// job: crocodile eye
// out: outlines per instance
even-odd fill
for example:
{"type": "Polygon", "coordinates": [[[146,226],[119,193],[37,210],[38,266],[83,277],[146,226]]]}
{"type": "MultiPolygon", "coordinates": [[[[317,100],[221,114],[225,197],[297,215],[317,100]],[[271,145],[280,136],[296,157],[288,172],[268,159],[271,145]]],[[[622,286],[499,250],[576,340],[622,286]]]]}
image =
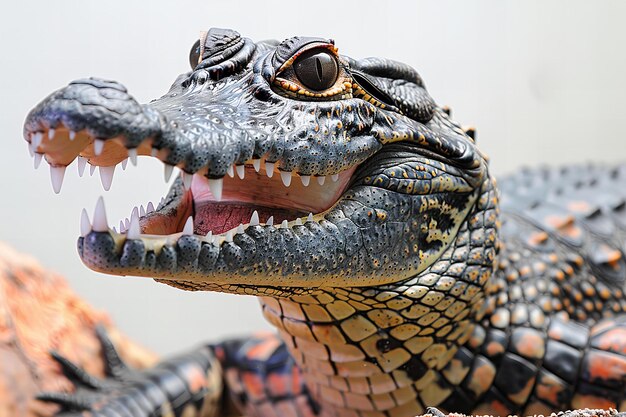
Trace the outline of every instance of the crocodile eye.
{"type": "Polygon", "coordinates": [[[295,100],[316,101],[327,101],[351,98],[353,81],[347,71],[348,63],[338,54],[333,42],[308,38],[299,38],[295,37],[288,40],[279,45],[272,56],[270,64],[274,67],[275,74],[267,71],[269,81],[271,81],[274,91],[279,94],[295,100]],[[274,75],[274,80],[270,79],[274,75]]]}
{"type": "Polygon", "coordinates": [[[200,60],[200,40],[197,40],[193,45],[190,51],[189,58],[189,62],[192,70],[195,69],[198,64],[200,60]]]}
{"type": "Polygon", "coordinates": [[[339,70],[336,59],[328,52],[314,49],[301,54],[296,60],[293,65],[294,71],[299,81],[306,87],[314,91],[323,91],[333,86],[338,76],[339,70]]]}

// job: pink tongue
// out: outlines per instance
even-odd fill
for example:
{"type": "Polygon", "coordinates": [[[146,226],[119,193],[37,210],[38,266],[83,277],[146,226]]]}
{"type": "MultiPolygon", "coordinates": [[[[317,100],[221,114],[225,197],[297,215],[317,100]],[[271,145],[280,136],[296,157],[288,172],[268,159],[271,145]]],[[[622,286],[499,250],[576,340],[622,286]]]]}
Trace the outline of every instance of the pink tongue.
{"type": "Polygon", "coordinates": [[[261,223],[265,223],[270,216],[274,216],[274,224],[277,225],[285,219],[289,221],[294,220],[307,214],[296,210],[275,208],[269,208],[237,203],[224,202],[226,203],[204,202],[195,204],[194,211],[194,232],[199,235],[206,235],[210,230],[215,234],[221,234],[242,224],[248,224],[255,209],[258,213],[261,223]]]}

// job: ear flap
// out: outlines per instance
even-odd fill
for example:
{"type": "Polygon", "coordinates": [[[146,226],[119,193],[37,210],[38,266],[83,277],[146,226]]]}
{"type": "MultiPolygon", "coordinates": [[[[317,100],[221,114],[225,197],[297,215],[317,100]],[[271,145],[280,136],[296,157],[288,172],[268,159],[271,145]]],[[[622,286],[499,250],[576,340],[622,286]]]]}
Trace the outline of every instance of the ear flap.
{"type": "Polygon", "coordinates": [[[409,117],[422,123],[428,122],[432,117],[436,104],[425,89],[423,82],[416,70],[405,64],[396,61],[377,58],[367,58],[360,60],[349,59],[349,71],[354,81],[368,94],[393,111],[397,111],[409,117]]]}

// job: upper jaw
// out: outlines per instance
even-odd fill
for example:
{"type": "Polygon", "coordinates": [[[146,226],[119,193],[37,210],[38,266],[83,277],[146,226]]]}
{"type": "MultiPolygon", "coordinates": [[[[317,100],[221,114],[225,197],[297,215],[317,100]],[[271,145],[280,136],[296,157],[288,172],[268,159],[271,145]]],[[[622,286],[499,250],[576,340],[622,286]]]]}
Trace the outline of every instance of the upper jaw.
{"type": "Polygon", "coordinates": [[[305,177],[320,177],[336,175],[361,163],[377,151],[382,144],[369,132],[374,123],[375,108],[367,103],[295,103],[277,96],[272,104],[253,98],[254,83],[263,82],[249,76],[212,85],[192,83],[185,88],[181,86],[182,75],[166,95],[142,106],[119,83],[92,78],[75,81],[48,96],[29,113],[24,125],[24,136],[37,165],[43,156],[53,169],[53,186],[58,193],[66,166],[77,160],[82,167],[87,161],[93,166],[103,167],[103,184],[107,190],[117,164],[125,165],[128,159],[135,162],[138,155],[150,155],[163,161],[168,172],[175,165],[188,174],[201,174],[212,180],[224,178],[234,166],[257,165],[265,161],[275,170],[305,177]],[[355,114],[359,105],[364,117],[351,124],[342,123],[346,109],[352,107],[355,114]]]}

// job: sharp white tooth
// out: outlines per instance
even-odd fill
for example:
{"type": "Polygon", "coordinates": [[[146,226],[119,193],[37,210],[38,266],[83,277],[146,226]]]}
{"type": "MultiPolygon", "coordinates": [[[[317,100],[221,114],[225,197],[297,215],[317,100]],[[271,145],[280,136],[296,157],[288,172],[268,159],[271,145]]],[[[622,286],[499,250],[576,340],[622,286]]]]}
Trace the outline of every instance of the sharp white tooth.
{"type": "Polygon", "coordinates": [[[161,197],[160,204],[162,206],[163,206],[165,202],[165,198],[163,197],[161,197]]]}
{"type": "Polygon", "coordinates": [[[182,235],[193,235],[194,232],[193,231],[194,226],[193,221],[193,217],[191,216],[187,219],[182,232],[182,235]]]}
{"type": "Polygon", "coordinates": [[[124,233],[126,230],[126,228],[123,221],[121,220],[120,219],[119,227],[120,233],[124,233]]]}
{"type": "Polygon", "coordinates": [[[96,165],[90,165],[90,176],[94,176],[93,175],[96,169],[96,165]]]}
{"type": "Polygon", "coordinates": [[[295,225],[297,225],[301,226],[302,224],[302,222],[300,218],[297,218],[295,221],[295,225]]]}
{"type": "Polygon", "coordinates": [[[190,189],[193,177],[193,174],[189,174],[184,172],[182,173],[183,183],[185,190],[189,190],[190,189]]]}
{"type": "Polygon", "coordinates": [[[105,143],[104,140],[96,139],[94,141],[94,152],[96,156],[98,156],[102,153],[104,146],[105,143]]]}
{"type": "Polygon", "coordinates": [[[245,173],[245,165],[237,165],[235,168],[238,176],[240,179],[244,179],[245,173]]]}
{"type": "Polygon", "coordinates": [[[108,226],[103,198],[99,197],[94,211],[93,222],[92,230],[98,232],[103,232],[108,230],[108,226]]]}
{"type": "Polygon", "coordinates": [[[244,228],[243,224],[240,224],[237,228],[236,233],[239,234],[243,234],[244,232],[244,228]]]}
{"type": "Polygon", "coordinates": [[[271,226],[273,226],[274,219],[273,216],[271,216],[267,219],[266,224],[266,225],[271,226]]]}
{"type": "Polygon", "coordinates": [[[164,164],[164,178],[165,182],[169,182],[171,178],[173,171],[174,167],[173,166],[168,164],[164,164]]]}
{"type": "Polygon", "coordinates": [[[300,176],[302,184],[306,187],[309,186],[310,182],[310,176],[306,175],[307,176],[300,176]]]}
{"type": "Polygon", "coordinates": [[[43,157],[43,154],[39,153],[34,153],[34,168],[37,170],[40,165],[41,161],[43,157]]]}
{"type": "Polygon", "coordinates": [[[121,166],[123,170],[125,170],[127,166],[128,162],[128,158],[124,159],[121,163],[121,166]]]}
{"type": "Polygon", "coordinates": [[[113,166],[100,166],[99,169],[101,182],[103,187],[105,191],[109,191],[111,186],[114,175],[114,173],[116,165],[111,165],[113,166]]]}
{"type": "Polygon", "coordinates": [[[211,192],[216,201],[221,201],[223,188],[223,179],[208,179],[208,184],[211,192]]]}
{"type": "Polygon", "coordinates": [[[281,224],[281,228],[286,229],[288,228],[288,222],[287,220],[283,220],[281,224]]]}
{"type": "Polygon", "coordinates": [[[230,230],[226,233],[225,240],[227,242],[233,242],[233,234],[232,230],[230,230]]]}
{"type": "Polygon", "coordinates": [[[141,230],[139,225],[139,221],[137,216],[133,215],[131,218],[128,229],[126,233],[126,238],[129,239],[139,239],[141,235],[141,230]]]}
{"type": "Polygon", "coordinates": [[[113,232],[117,234],[118,233],[116,227],[114,226],[113,225],[112,230],[113,232]]]}
{"type": "Polygon", "coordinates": [[[62,185],[66,168],[66,166],[62,166],[56,167],[50,165],[50,171],[52,186],[55,193],[59,195],[62,185]]]}
{"type": "Polygon", "coordinates": [[[48,130],[48,139],[50,140],[54,139],[55,133],[55,129],[52,128],[48,130]]]}
{"type": "Polygon", "coordinates": [[[317,179],[318,184],[320,185],[324,185],[326,178],[325,176],[318,176],[317,179]]]}
{"type": "Polygon", "coordinates": [[[156,148],[152,148],[151,151],[151,156],[153,157],[157,157],[158,151],[160,151],[156,148]]]}
{"type": "Polygon", "coordinates": [[[309,213],[308,217],[307,218],[307,222],[312,222],[314,220],[313,217],[312,213],[309,213]]]}
{"type": "Polygon", "coordinates": [[[290,185],[292,176],[291,177],[291,172],[284,171],[280,171],[281,179],[284,185],[287,187],[290,185]]]}
{"type": "Polygon", "coordinates": [[[227,175],[232,178],[234,177],[234,166],[232,165],[230,165],[227,170],[227,175]]]}
{"type": "Polygon", "coordinates": [[[339,178],[339,174],[334,174],[331,176],[331,180],[334,182],[337,182],[339,178]]]}
{"type": "Polygon", "coordinates": [[[249,224],[251,226],[258,226],[259,224],[259,219],[258,212],[255,210],[252,215],[249,224]]]}
{"type": "Polygon", "coordinates": [[[259,172],[261,167],[261,160],[259,159],[252,159],[252,163],[254,168],[256,172],[259,172]]]}
{"type": "Polygon", "coordinates": [[[87,159],[81,156],[79,156],[77,157],[77,161],[78,173],[80,177],[82,177],[84,173],[86,167],[87,159]]]}
{"type": "Polygon", "coordinates": [[[275,163],[268,162],[266,161],[265,165],[266,175],[270,178],[273,176],[274,172],[275,163]]]}
{"type": "Polygon", "coordinates": [[[69,130],[69,140],[72,141],[74,140],[76,136],[76,132],[72,130],[69,130]]]}
{"type": "Polygon", "coordinates": [[[130,222],[128,218],[125,218],[124,223],[125,229],[129,230],[128,229],[130,225],[130,222]]]}
{"type": "Polygon", "coordinates": [[[133,149],[128,149],[128,156],[131,161],[131,163],[134,165],[132,166],[137,166],[137,149],[135,148],[131,148],[133,149]]]}
{"type": "Polygon", "coordinates": [[[150,202],[147,204],[146,213],[148,214],[153,212],[154,210],[154,206],[152,202],[150,202]]]}
{"type": "Polygon", "coordinates": [[[146,211],[143,205],[141,205],[140,208],[140,217],[144,217],[146,215],[146,211]]]}
{"type": "Polygon", "coordinates": [[[80,233],[81,237],[85,237],[91,230],[91,224],[89,220],[88,215],[85,209],[83,208],[81,213],[80,226],[80,233]]]}
{"type": "Polygon", "coordinates": [[[213,240],[212,231],[209,231],[205,237],[205,241],[210,242],[208,243],[213,243],[213,240]]]}
{"type": "Polygon", "coordinates": [[[31,139],[31,146],[34,152],[35,151],[36,151],[43,139],[43,134],[42,132],[38,132],[34,134],[31,139]]]}
{"type": "Polygon", "coordinates": [[[131,214],[131,221],[133,217],[137,217],[138,220],[139,216],[139,210],[137,206],[135,206],[132,211],[131,214]]]}
{"type": "Polygon", "coordinates": [[[32,147],[32,144],[31,143],[27,143],[27,145],[28,151],[31,157],[33,157],[35,153],[35,152],[32,147]]]}

